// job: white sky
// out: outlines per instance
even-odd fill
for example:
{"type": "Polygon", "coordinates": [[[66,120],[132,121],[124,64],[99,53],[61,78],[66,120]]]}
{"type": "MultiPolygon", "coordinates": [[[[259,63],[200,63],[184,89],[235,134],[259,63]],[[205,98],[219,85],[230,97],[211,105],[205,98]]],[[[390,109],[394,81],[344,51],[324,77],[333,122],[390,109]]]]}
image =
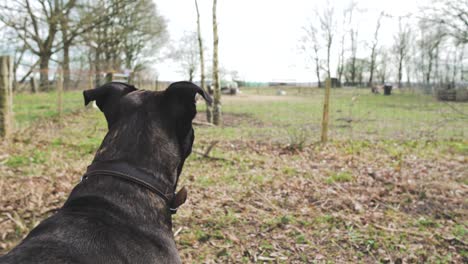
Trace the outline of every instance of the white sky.
{"type": "MultiPolygon", "coordinates": [[[[241,78],[250,81],[287,81],[310,82],[315,81],[312,65],[307,64],[304,56],[299,49],[301,37],[304,35],[302,27],[314,20],[315,8],[324,6],[327,0],[218,0],[218,16],[219,50],[220,63],[226,70],[238,72],[241,78]]],[[[417,13],[419,5],[427,4],[429,0],[357,0],[361,14],[356,14],[356,22],[359,28],[359,38],[362,42],[357,56],[368,57],[369,49],[364,45],[364,41],[372,38],[378,14],[383,10],[387,13],[396,16],[406,15],[411,12],[417,13]]],[[[194,0],[155,0],[160,13],[167,19],[169,33],[171,40],[167,46],[173,45],[185,32],[196,32],[196,15],[194,0]]],[[[206,64],[211,65],[212,35],[212,0],[199,0],[199,6],[201,15],[204,44],[208,49],[206,64]]],[[[158,70],[160,80],[180,80],[186,78],[181,72],[177,63],[171,60],[165,60],[153,66],[158,70]]],[[[394,32],[398,29],[397,19],[385,19],[380,32],[380,43],[391,47],[394,32]]],[[[339,19],[343,9],[349,5],[350,0],[328,1],[334,6],[337,19],[339,19]]],[[[338,31],[334,40],[334,54],[338,53],[340,37],[338,31]]],[[[332,57],[333,72],[335,72],[337,56],[332,57]]],[[[341,29],[341,21],[337,24],[341,29]]]]}

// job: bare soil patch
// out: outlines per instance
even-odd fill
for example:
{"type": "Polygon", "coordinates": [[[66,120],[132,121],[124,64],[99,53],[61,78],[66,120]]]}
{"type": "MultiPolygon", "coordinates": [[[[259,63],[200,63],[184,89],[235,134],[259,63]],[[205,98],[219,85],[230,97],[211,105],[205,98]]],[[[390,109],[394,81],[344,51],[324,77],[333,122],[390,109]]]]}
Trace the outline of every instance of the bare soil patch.
{"type": "MultiPolygon", "coordinates": [[[[239,113],[232,113],[226,112],[228,113],[223,113],[222,117],[223,119],[223,127],[236,127],[243,126],[247,125],[257,127],[262,127],[266,125],[260,120],[256,118],[252,115],[251,114],[239,113]]],[[[206,113],[204,112],[199,112],[195,118],[195,121],[200,122],[206,122],[206,113]]]]}

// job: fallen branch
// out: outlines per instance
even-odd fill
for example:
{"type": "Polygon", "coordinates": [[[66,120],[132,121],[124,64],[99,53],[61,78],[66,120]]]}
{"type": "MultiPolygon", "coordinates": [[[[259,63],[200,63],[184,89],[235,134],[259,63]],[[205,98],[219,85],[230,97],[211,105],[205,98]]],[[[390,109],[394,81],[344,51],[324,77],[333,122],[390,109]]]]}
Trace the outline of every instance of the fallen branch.
{"type": "Polygon", "coordinates": [[[214,147],[219,141],[212,141],[209,146],[208,146],[204,152],[196,150],[193,150],[193,152],[199,155],[200,155],[205,158],[218,159],[218,158],[213,157],[209,156],[209,154],[214,147]]]}
{"type": "Polygon", "coordinates": [[[182,231],[183,227],[181,227],[174,233],[174,237],[177,237],[180,232],[182,231]]]}
{"type": "Polygon", "coordinates": [[[234,161],[229,159],[217,157],[214,157],[209,155],[212,150],[219,141],[215,140],[217,141],[212,141],[209,146],[204,150],[206,151],[192,150],[192,152],[201,156],[204,158],[210,159],[213,160],[218,160],[227,161],[233,164],[235,163],[234,161]]]}
{"type": "Polygon", "coordinates": [[[210,145],[207,148],[204,154],[205,157],[208,157],[209,155],[209,154],[214,147],[219,141],[212,141],[210,145]]]}
{"type": "Polygon", "coordinates": [[[214,127],[215,125],[211,123],[198,121],[192,121],[193,126],[194,125],[203,126],[209,126],[214,127]]]}
{"type": "Polygon", "coordinates": [[[231,162],[233,165],[235,161],[227,159],[218,157],[209,156],[205,155],[205,153],[201,151],[196,150],[192,150],[192,152],[203,157],[204,158],[210,159],[213,160],[219,160],[231,162]]]}

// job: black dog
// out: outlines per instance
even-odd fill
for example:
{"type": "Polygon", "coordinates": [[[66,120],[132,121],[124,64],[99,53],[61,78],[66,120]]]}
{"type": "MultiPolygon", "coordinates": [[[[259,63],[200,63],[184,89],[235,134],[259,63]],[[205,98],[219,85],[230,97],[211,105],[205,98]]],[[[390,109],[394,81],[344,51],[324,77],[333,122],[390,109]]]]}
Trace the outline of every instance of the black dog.
{"type": "Polygon", "coordinates": [[[185,200],[187,194],[184,188],[175,195],[177,183],[185,160],[191,152],[194,136],[192,121],[196,114],[195,95],[199,94],[210,104],[212,99],[201,88],[189,82],[179,82],[171,84],[166,91],[160,92],[145,91],[126,84],[113,82],[96,89],[84,91],[85,105],[94,100],[106,118],[109,130],[81,182],[74,188],[64,206],[55,214],[42,222],[16,247],[0,258],[0,263],[181,263],[173,237],[171,215],[185,200]]]}

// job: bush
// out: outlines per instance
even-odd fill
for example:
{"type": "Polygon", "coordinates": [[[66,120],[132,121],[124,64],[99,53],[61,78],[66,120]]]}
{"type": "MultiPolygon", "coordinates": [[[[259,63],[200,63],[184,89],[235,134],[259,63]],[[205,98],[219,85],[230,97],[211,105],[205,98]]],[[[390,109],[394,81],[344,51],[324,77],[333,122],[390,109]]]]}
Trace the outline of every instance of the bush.
{"type": "Polygon", "coordinates": [[[312,137],[312,132],[310,128],[304,127],[300,127],[298,128],[291,128],[287,130],[288,142],[287,146],[289,149],[296,150],[303,150],[306,145],[310,142],[310,138],[312,137]]]}

